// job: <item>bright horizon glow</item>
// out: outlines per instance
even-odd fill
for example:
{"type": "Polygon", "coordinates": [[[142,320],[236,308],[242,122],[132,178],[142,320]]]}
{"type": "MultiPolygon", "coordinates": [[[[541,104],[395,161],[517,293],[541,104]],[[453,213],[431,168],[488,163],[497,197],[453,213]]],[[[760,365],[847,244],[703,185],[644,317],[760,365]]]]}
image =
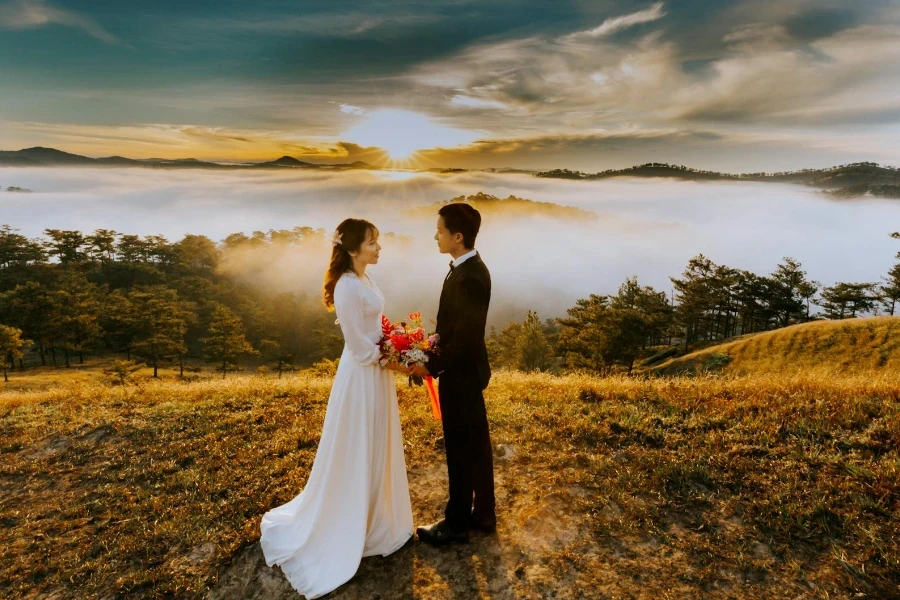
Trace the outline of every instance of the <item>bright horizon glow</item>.
{"type": "Polygon", "coordinates": [[[397,181],[405,181],[416,178],[422,174],[417,171],[395,170],[382,170],[374,172],[383,178],[388,180],[397,181]]]}
{"type": "Polygon", "coordinates": [[[382,109],[369,114],[364,122],[357,124],[342,134],[340,138],[365,146],[376,146],[387,151],[391,159],[396,161],[407,159],[418,151],[433,148],[448,148],[472,142],[478,137],[475,133],[446,127],[433,123],[428,117],[414,112],[396,109],[382,109]]]}

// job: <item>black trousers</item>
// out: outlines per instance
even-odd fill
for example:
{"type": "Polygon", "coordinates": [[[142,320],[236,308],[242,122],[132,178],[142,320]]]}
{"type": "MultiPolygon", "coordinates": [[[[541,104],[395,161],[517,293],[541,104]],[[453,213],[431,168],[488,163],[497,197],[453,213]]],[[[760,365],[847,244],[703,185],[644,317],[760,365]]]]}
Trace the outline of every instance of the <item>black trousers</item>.
{"type": "Polygon", "coordinates": [[[472,511],[479,518],[493,517],[495,513],[495,504],[492,451],[484,398],[475,373],[452,373],[444,372],[439,379],[439,393],[449,481],[449,500],[445,510],[445,518],[451,529],[457,532],[467,531],[470,527],[472,511]]]}

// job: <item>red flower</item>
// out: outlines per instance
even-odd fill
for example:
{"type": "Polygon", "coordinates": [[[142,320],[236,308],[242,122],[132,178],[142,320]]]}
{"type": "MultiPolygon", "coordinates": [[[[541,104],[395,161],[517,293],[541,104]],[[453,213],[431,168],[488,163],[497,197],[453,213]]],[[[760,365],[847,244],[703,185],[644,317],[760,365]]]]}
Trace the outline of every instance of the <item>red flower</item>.
{"type": "Polygon", "coordinates": [[[405,336],[401,335],[391,335],[390,340],[392,344],[397,351],[402,353],[410,348],[410,343],[409,339],[405,336]]]}
{"type": "Polygon", "coordinates": [[[381,320],[382,332],[385,337],[390,337],[393,330],[393,326],[385,315],[382,315],[381,320]]]}

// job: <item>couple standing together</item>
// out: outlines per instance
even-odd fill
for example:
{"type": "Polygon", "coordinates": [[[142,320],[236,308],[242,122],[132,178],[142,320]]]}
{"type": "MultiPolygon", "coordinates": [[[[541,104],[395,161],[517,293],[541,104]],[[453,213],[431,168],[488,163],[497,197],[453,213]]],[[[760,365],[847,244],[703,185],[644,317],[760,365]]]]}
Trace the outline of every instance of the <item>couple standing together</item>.
{"type": "Polygon", "coordinates": [[[435,546],[468,541],[470,529],[492,534],[496,527],[492,454],[483,391],[491,377],[485,342],[485,325],[491,292],[490,273],[473,246],[482,221],[479,212],[468,204],[452,203],[439,209],[435,239],[441,252],[453,258],[442,288],[436,327],[440,352],[430,355],[425,367],[408,368],[398,363],[379,366],[384,297],[366,268],[379,260],[378,228],[366,221],[350,218],[341,223],[334,234],[331,262],[324,280],[324,303],[336,311],[345,344],[331,390],[320,442],[306,487],[293,500],[266,513],[261,520],[261,546],[268,566],[279,565],[292,586],[307,598],[320,597],[353,578],[363,556],[388,555],[405,545],[413,534],[413,521],[393,371],[437,378],[449,481],[449,498],[442,521],[415,530],[420,540],[435,546]]]}

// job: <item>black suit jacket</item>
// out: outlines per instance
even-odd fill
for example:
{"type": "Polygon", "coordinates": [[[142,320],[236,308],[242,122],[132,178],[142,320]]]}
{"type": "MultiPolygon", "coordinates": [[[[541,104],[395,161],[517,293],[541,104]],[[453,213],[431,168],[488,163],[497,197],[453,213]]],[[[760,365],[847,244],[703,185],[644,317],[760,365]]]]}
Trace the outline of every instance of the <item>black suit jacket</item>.
{"type": "Polygon", "coordinates": [[[491,376],[485,340],[486,319],[491,295],[491,281],[489,271],[477,253],[454,269],[445,280],[441,295],[435,332],[439,335],[438,353],[430,356],[426,365],[432,377],[447,376],[471,378],[474,374],[480,390],[486,388],[491,376]]]}

